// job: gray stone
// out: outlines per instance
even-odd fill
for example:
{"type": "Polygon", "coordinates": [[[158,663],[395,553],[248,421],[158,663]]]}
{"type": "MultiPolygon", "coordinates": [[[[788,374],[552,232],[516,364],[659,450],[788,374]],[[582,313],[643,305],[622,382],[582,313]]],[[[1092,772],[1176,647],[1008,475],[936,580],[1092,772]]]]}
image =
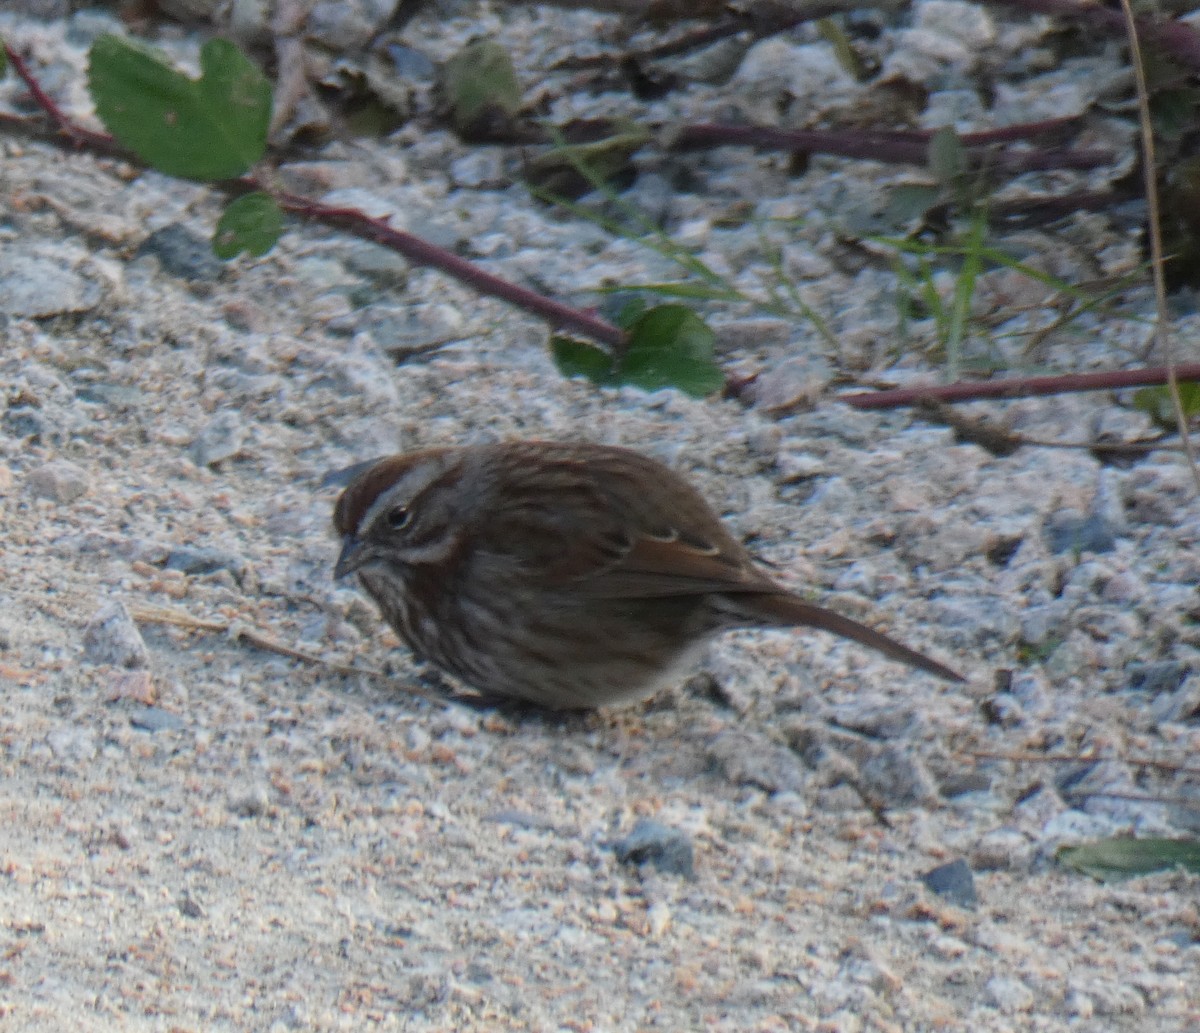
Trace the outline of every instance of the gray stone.
{"type": "Polygon", "coordinates": [[[227,569],[240,582],[247,568],[247,561],[240,555],[217,548],[185,546],[174,546],[167,556],[165,564],[166,569],[179,571],[188,575],[204,575],[227,569]]]}
{"type": "Polygon", "coordinates": [[[141,669],[149,666],[149,653],[141,634],[124,603],[119,600],[109,600],[100,607],[86,625],[83,637],[84,655],[91,663],[106,664],[128,669],[141,669]]]}
{"type": "Polygon", "coordinates": [[[87,311],[95,306],[102,296],[99,286],[69,266],[64,260],[54,257],[31,254],[25,249],[19,248],[0,253],[0,313],[19,318],[43,318],[66,313],[87,311]]]}
{"type": "Polygon", "coordinates": [[[693,848],[690,838],[685,833],[649,819],[642,819],[637,822],[630,834],[612,845],[620,863],[638,866],[649,865],[660,871],[689,878],[693,876],[693,848]]]}
{"type": "Polygon", "coordinates": [[[930,891],[956,905],[972,909],[979,903],[971,870],[965,861],[961,858],[925,872],[921,877],[922,882],[930,891]]]}
{"type": "Polygon", "coordinates": [[[186,724],[183,718],[176,714],[157,707],[148,706],[138,708],[130,713],[129,718],[131,726],[145,732],[153,733],[161,731],[175,731],[184,728],[186,724]]]}
{"type": "Polygon", "coordinates": [[[1080,553],[1085,552],[1102,553],[1112,551],[1115,546],[1118,530],[1105,516],[1098,514],[1081,514],[1073,510],[1061,510],[1048,517],[1043,529],[1043,536],[1048,548],[1054,553],[1075,552],[1080,553]]]}
{"type": "Polygon", "coordinates": [[[60,504],[67,504],[76,500],[87,493],[90,479],[84,470],[71,462],[60,460],[50,462],[29,472],[27,479],[28,487],[35,496],[53,501],[60,504]]]}
{"type": "Polygon", "coordinates": [[[230,409],[217,413],[199,433],[189,447],[189,455],[198,466],[211,466],[237,455],[243,445],[246,434],[241,418],[230,409]]]}
{"type": "Polygon", "coordinates": [[[170,274],[190,283],[207,283],[217,280],[223,272],[224,263],[213,254],[210,241],[181,224],[172,223],[150,234],[138,250],[137,255],[152,255],[157,257],[163,269],[170,274]]]}

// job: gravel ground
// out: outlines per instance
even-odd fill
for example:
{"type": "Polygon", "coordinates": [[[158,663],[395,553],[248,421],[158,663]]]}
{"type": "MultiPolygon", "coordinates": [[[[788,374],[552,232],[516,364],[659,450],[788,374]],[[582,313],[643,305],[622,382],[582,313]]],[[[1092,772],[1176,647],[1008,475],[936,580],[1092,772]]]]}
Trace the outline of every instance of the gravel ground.
{"type": "MultiPolygon", "coordinates": [[[[1179,455],[1165,451],[1126,466],[1102,465],[1087,452],[1026,448],[1000,459],[906,413],[860,414],[826,401],[781,415],[771,404],[818,392],[835,368],[919,375],[930,324],[899,340],[890,274],[841,244],[836,220],[876,205],[896,170],[817,159],[797,178],[780,158],[730,150],[685,160],[703,193],[677,195],[649,171],[630,195],[749,291],[772,275],[756,227],[728,227],[720,216],[749,197],[763,216],[805,213],[781,261],[839,340],[831,355],[808,322],[723,313],[730,368],[765,372],[756,404],[595,389],[560,379],[547,359],[541,325],[373,247],[308,226],[292,228],[268,258],[214,266],[203,244],[220,208],[208,190],[108,161],[8,139],[0,168],[0,308],[4,313],[0,480],[4,565],[0,614],[0,1012],[5,1030],[766,1030],[1181,1031],[1200,1027],[1198,879],[1174,873],[1104,886],[1054,864],[1057,847],[1113,834],[1182,835],[1200,826],[1195,780],[1130,761],[1186,762],[1200,754],[1200,640],[1196,632],[1200,510],[1179,455]],[[478,712],[412,695],[436,689],[352,588],[332,583],[329,471],[400,447],[513,436],[584,438],[641,447],[690,475],[781,578],[968,672],[969,684],[949,687],[825,635],[740,633],[713,645],[697,677],[642,707],[571,718],[478,712]],[[956,861],[957,887],[934,893],[924,876],[956,861]],[[1032,757],[1096,752],[1111,760],[1036,764],[1032,757]],[[258,647],[263,637],[320,658],[311,663],[258,647]],[[440,340],[444,348],[396,362],[395,353],[440,340]]],[[[655,282],[672,274],[661,256],[534,205],[508,179],[518,158],[420,128],[387,143],[338,143],[282,172],[291,185],[347,203],[383,205],[403,225],[566,298],[606,280],[655,282]]],[[[1082,103],[1121,73],[1116,52],[1004,80],[987,108],[972,85],[983,45],[998,63],[1035,53],[1039,29],[998,24],[980,8],[936,0],[880,39],[886,66],[938,80],[927,120],[960,109],[976,128],[1082,103]]],[[[854,105],[859,91],[816,38],[802,33],[755,46],[730,85],[693,90],[664,116],[697,115],[719,101],[748,119],[777,111],[781,77],[794,104],[854,105]]],[[[608,25],[592,15],[484,10],[413,28],[436,58],[474,31],[510,41],[531,70],[608,25]]],[[[1043,440],[1136,437],[1148,423],[1118,398],[1079,395],[973,408],[1043,440]]],[[[1148,296],[1132,295],[1124,318],[1101,315],[1049,340],[1034,361],[1054,369],[1125,363],[1144,343],[1148,296]]],[[[1135,238],[1082,215],[1033,241],[1055,272],[1073,279],[1127,269],[1139,259],[1135,238]]],[[[83,111],[82,49],[103,18],[40,26],[8,14],[0,31],[46,66],[46,83],[83,111]]],[[[983,278],[979,306],[1018,311],[1029,284],[1000,271],[983,278]]],[[[622,95],[562,99],[556,117],[620,108],[622,95]]],[[[1098,120],[1093,143],[1128,146],[1131,124],[1098,120]]],[[[1200,318],[1180,316],[1179,340],[1196,341],[1200,318]]]]}

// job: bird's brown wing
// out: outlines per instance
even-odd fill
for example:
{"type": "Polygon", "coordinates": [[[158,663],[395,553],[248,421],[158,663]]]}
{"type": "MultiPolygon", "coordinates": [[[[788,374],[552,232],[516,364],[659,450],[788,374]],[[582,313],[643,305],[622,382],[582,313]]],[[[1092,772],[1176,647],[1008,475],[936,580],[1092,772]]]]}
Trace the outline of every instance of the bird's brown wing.
{"type": "Polygon", "coordinates": [[[778,590],[776,585],[757,571],[743,547],[733,538],[697,491],[674,472],[645,456],[624,450],[584,446],[543,445],[539,448],[537,466],[517,465],[508,475],[494,507],[482,514],[487,537],[514,564],[514,574],[534,577],[547,587],[570,587],[571,592],[595,598],[651,599],[721,592],[778,590]]]}
{"type": "Polygon", "coordinates": [[[573,589],[594,598],[661,598],[721,592],[770,592],[779,590],[777,585],[754,568],[740,547],[731,555],[728,548],[702,540],[683,538],[676,533],[671,536],[640,536],[630,543],[622,555],[607,564],[578,575],[573,580],[573,589]]]}

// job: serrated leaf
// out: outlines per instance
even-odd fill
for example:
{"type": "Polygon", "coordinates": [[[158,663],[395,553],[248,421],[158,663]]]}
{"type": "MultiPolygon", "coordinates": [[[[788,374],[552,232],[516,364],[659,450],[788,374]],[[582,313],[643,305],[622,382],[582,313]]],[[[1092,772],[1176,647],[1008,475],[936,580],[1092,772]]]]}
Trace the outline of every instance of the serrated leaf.
{"type": "Polygon", "coordinates": [[[609,353],[589,343],[560,335],[551,337],[551,352],[556,365],[563,377],[583,377],[600,386],[613,383],[613,358],[609,353]]]}
{"type": "Polygon", "coordinates": [[[1200,841],[1189,839],[1148,838],[1144,839],[1114,838],[1073,848],[1064,848],[1057,853],[1058,860],[1069,867],[1102,881],[1112,881],[1169,869],[1179,866],[1192,873],[1200,873],[1200,841]]]}
{"type": "Polygon", "coordinates": [[[219,258],[229,260],[244,250],[255,258],[266,254],[276,243],[282,231],[283,215],[275,200],[264,192],[254,192],[239,197],[228,205],[218,221],[212,244],[214,254],[219,258]]]}
{"type": "Polygon", "coordinates": [[[521,91],[512,62],[506,50],[497,42],[485,40],[469,44],[448,60],[442,68],[442,88],[451,112],[452,122],[459,133],[468,136],[484,131],[495,121],[508,122],[519,112],[521,103],[521,91]]]}
{"type": "Polygon", "coordinates": [[[270,82],[231,42],[217,39],[207,41],[200,52],[201,78],[193,79],[176,70],[162,53],[141,43],[106,33],[95,41],[89,55],[89,88],[99,117],[117,140],[157,170],[170,175],[199,180],[225,179],[243,174],[264,154],[272,102],[270,82]]]}
{"type": "Polygon", "coordinates": [[[724,387],[724,376],[713,359],[714,333],[702,320],[683,305],[669,304],[648,309],[631,327],[628,347],[619,363],[616,373],[618,380],[649,391],[672,386],[696,398],[710,394],[724,387]]]}
{"type": "MultiPolygon", "coordinates": [[[[1168,429],[1176,429],[1176,414],[1169,388],[1166,384],[1138,389],[1134,392],[1132,402],[1135,408],[1146,413],[1158,424],[1168,429]]],[[[1200,383],[1189,381],[1178,383],[1180,398],[1185,417],[1190,420],[1200,414],[1200,383]]]]}

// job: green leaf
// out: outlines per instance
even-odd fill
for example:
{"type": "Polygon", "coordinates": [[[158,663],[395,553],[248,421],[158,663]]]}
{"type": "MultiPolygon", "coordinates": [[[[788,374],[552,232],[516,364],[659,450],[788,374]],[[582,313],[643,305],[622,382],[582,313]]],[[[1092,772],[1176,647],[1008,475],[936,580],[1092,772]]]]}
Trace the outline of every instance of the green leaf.
{"type": "Polygon", "coordinates": [[[448,60],[443,67],[441,76],[442,90],[449,106],[454,127],[460,134],[469,137],[485,133],[496,124],[505,125],[520,111],[521,91],[512,62],[507,52],[498,42],[484,40],[469,44],[448,60]]]}
{"type": "Polygon", "coordinates": [[[623,294],[617,296],[617,308],[611,314],[612,321],[623,330],[631,330],[634,325],[644,314],[648,308],[646,300],[637,294],[623,294]]]}
{"type": "Polygon", "coordinates": [[[282,231],[283,223],[282,212],[273,198],[262,192],[252,192],[239,197],[228,205],[218,221],[212,244],[214,254],[221,259],[231,259],[244,250],[254,257],[265,255],[276,243],[282,231]]]}
{"type": "Polygon", "coordinates": [[[675,388],[695,397],[710,395],[724,386],[724,375],[713,359],[714,333],[704,322],[683,305],[669,304],[650,309],[636,317],[629,330],[629,341],[618,357],[589,343],[562,336],[551,337],[551,349],[554,360],[561,373],[568,377],[581,376],[600,386],[628,385],[651,391],[667,387],[675,388]]]}
{"type": "Polygon", "coordinates": [[[1190,872],[1200,874],[1200,841],[1188,839],[1149,838],[1145,839],[1114,838],[1078,847],[1060,849],[1057,856],[1058,860],[1069,867],[1102,881],[1112,881],[1169,869],[1179,866],[1190,872]]]}
{"type": "Polygon", "coordinates": [[[940,186],[929,184],[910,183],[898,185],[891,190],[887,207],[881,221],[889,227],[901,227],[925,217],[927,212],[942,200],[943,192],[940,186]]]}
{"type": "Polygon", "coordinates": [[[930,139],[927,150],[928,168],[941,185],[951,187],[959,183],[967,170],[966,152],[957,133],[948,126],[936,131],[930,139]]]}
{"type": "Polygon", "coordinates": [[[583,377],[600,387],[615,383],[613,356],[589,343],[568,337],[555,335],[551,339],[551,349],[554,360],[561,374],[565,377],[583,377]]]}
{"type": "Polygon", "coordinates": [[[150,165],[168,175],[200,180],[226,179],[243,174],[261,157],[265,149],[272,102],[270,83],[233,43],[215,38],[205,43],[200,54],[201,77],[193,80],[172,67],[164,54],[143,44],[106,33],[97,39],[90,50],[89,87],[99,117],[116,139],[150,165]]]}
{"type": "MultiPolygon", "coordinates": [[[[1177,429],[1176,413],[1168,385],[1160,385],[1142,388],[1134,392],[1132,401],[1135,408],[1148,414],[1156,423],[1168,429],[1177,429]]],[[[1191,420],[1200,414],[1200,382],[1186,381],[1178,384],[1180,398],[1185,418],[1191,420]]]]}
{"type": "Polygon", "coordinates": [[[628,347],[617,366],[618,380],[647,390],[674,387],[698,398],[710,394],[724,387],[724,376],[713,359],[714,333],[702,320],[683,305],[667,304],[648,309],[631,327],[628,347]]]}
{"type": "Polygon", "coordinates": [[[865,82],[869,77],[869,72],[855,50],[850,36],[839,21],[831,16],[817,20],[817,28],[820,35],[832,48],[835,56],[843,71],[858,82],[865,82]]]}

